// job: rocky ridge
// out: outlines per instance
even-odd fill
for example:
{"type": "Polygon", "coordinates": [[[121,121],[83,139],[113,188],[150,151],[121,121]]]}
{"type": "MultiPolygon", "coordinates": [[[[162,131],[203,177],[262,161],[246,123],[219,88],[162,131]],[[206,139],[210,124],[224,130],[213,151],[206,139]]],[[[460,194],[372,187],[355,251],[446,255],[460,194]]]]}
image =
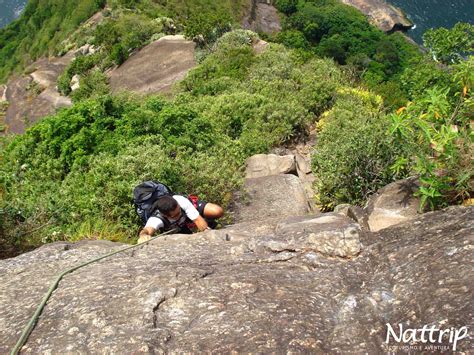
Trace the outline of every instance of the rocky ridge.
{"type": "MultiPolygon", "coordinates": [[[[355,220],[368,220],[375,209],[358,209],[353,206],[341,206],[338,213],[310,212],[301,182],[296,175],[270,171],[270,175],[247,178],[246,189],[236,207],[235,224],[222,229],[193,235],[164,236],[137,248],[88,266],[65,277],[47,305],[23,352],[28,353],[115,353],[125,351],[135,353],[265,352],[364,353],[378,354],[389,351],[386,342],[387,325],[420,328],[426,324],[445,329],[472,326],[471,287],[473,283],[471,266],[474,218],[474,207],[452,207],[445,210],[421,215],[405,215],[406,220],[389,220],[387,226],[375,232],[355,220]]],[[[0,291],[0,352],[6,352],[12,347],[55,275],[64,269],[121,247],[120,244],[104,241],[83,241],[76,243],[56,242],[11,259],[0,261],[0,282],[4,285],[0,291]]],[[[395,195],[396,188],[392,187],[380,192],[373,204],[384,210],[403,208],[404,202],[395,195]],[[399,203],[382,197],[389,192],[399,203]]],[[[463,339],[457,345],[457,351],[470,351],[470,339],[463,339]]],[[[259,156],[262,165],[267,166],[276,159],[259,156]]],[[[446,338],[442,344],[453,347],[446,338]]]]}
{"type": "MultiPolygon", "coordinates": [[[[57,88],[57,79],[74,58],[79,54],[86,55],[94,51],[93,47],[89,45],[85,45],[77,49],[71,49],[63,55],[58,57],[44,57],[37,60],[27,67],[24,74],[11,77],[7,83],[0,91],[1,96],[0,101],[8,102],[8,107],[5,113],[4,123],[5,125],[5,133],[23,133],[27,127],[48,115],[53,114],[59,109],[64,107],[68,107],[72,105],[71,99],[60,94],[57,88]]],[[[95,27],[103,18],[103,12],[98,12],[85,22],[84,26],[95,27]]],[[[74,45],[69,44],[70,48],[74,45]]]]}
{"type": "Polygon", "coordinates": [[[345,4],[355,7],[367,16],[368,16],[370,22],[381,30],[389,33],[401,30],[408,30],[414,25],[405,15],[401,10],[396,7],[386,3],[384,0],[340,0],[345,4]]]}
{"type": "Polygon", "coordinates": [[[5,88],[3,96],[9,104],[5,114],[6,133],[23,133],[27,127],[42,118],[53,113],[58,109],[62,107],[68,107],[72,104],[70,99],[59,94],[56,87],[56,80],[75,56],[74,52],[70,52],[62,57],[52,58],[43,58],[33,63],[28,70],[32,72],[23,76],[18,76],[10,79],[5,88]]]}

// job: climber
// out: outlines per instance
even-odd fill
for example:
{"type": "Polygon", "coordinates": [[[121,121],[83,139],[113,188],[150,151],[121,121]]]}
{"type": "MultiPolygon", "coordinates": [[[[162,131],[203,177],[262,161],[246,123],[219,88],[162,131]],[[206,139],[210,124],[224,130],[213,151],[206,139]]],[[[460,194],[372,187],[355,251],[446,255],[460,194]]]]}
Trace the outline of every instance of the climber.
{"type": "Polygon", "coordinates": [[[192,195],[188,198],[180,195],[165,195],[158,198],[153,205],[153,210],[144,227],[139,234],[138,244],[150,240],[154,233],[158,230],[162,232],[177,228],[177,233],[191,234],[194,227],[201,231],[213,228],[217,225],[215,220],[223,215],[223,209],[219,205],[203,201],[192,195]]]}

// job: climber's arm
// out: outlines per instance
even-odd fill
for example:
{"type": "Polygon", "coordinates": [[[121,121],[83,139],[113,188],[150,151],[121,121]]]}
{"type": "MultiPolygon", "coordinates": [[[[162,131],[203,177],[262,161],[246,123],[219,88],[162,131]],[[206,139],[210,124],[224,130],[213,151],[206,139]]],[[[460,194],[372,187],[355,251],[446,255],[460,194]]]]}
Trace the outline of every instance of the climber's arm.
{"type": "Polygon", "coordinates": [[[193,222],[194,222],[196,226],[199,230],[199,231],[203,231],[207,229],[208,229],[208,225],[206,221],[203,217],[199,215],[193,222]]]}
{"type": "Polygon", "coordinates": [[[140,232],[139,234],[139,238],[137,242],[137,243],[141,243],[150,240],[156,231],[156,229],[152,227],[148,226],[149,227],[145,226],[140,232]]]}

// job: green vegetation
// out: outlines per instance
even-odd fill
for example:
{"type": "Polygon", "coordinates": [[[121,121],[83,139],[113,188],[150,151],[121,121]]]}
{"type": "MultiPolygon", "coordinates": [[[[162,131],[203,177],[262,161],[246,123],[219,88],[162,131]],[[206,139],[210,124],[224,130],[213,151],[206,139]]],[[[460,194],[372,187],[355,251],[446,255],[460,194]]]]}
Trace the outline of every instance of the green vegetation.
{"type": "Polygon", "coordinates": [[[212,52],[182,83],[181,93],[171,100],[153,96],[145,99],[106,95],[77,102],[72,108],[63,110],[31,127],[24,135],[15,137],[4,149],[0,167],[0,176],[3,187],[2,224],[10,244],[22,248],[56,240],[106,237],[111,240],[132,241],[138,225],[130,200],[130,193],[134,185],[145,179],[159,179],[173,187],[176,191],[191,192],[226,206],[230,202],[231,192],[240,185],[243,172],[241,168],[246,158],[254,153],[261,153],[306,133],[307,129],[332,102],[338,88],[345,79],[335,63],[330,60],[316,59],[303,63],[296,54],[280,45],[272,45],[259,56],[251,48],[252,39],[256,35],[243,31],[227,33],[215,45],[212,52]]]}
{"type": "Polygon", "coordinates": [[[448,64],[460,62],[466,55],[474,55],[474,25],[466,23],[458,23],[451,29],[441,28],[428,30],[423,36],[424,44],[430,51],[435,59],[445,64],[448,64]]]}
{"type": "Polygon", "coordinates": [[[43,55],[56,53],[62,41],[84,21],[105,5],[105,0],[48,0],[44,1],[30,0],[20,18],[4,28],[0,30],[0,82],[4,82],[12,72],[21,70],[32,61],[43,55]]]}
{"type": "Polygon", "coordinates": [[[363,204],[368,196],[398,177],[403,177],[403,174],[397,175],[392,173],[391,166],[395,163],[397,156],[403,156],[402,146],[393,144],[389,129],[391,121],[383,112],[382,98],[369,92],[358,89],[341,89],[338,94],[336,102],[332,109],[326,113],[319,123],[319,130],[317,146],[313,154],[313,168],[316,178],[316,186],[318,193],[318,202],[325,210],[332,209],[340,203],[363,204]]]}
{"type": "Polygon", "coordinates": [[[121,64],[133,50],[139,48],[161,32],[167,33],[185,29],[190,36],[201,35],[210,40],[212,36],[218,36],[223,33],[214,31],[217,24],[228,27],[228,23],[238,22],[246,9],[250,7],[251,0],[224,0],[216,2],[209,0],[172,0],[168,1],[136,0],[48,0],[44,1],[30,0],[21,17],[0,31],[0,82],[5,82],[12,72],[19,72],[24,69],[33,61],[44,55],[56,55],[63,54],[68,50],[87,43],[103,46],[104,57],[101,63],[106,68],[114,63],[121,64]],[[79,27],[95,13],[107,5],[107,9],[103,13],[106,19],[97,29],[92,23],[79,27]]]}
{"type": "Polygon", "coordinates": [[[420,96],[416,102],[410,103],[391,116],[393,122],[391,131],[395,138],[394,144],[405,147],[409,154],[402,155],[393,167],[397,170],[406,169],[413,171],[420,177],[421,187],[418,193],[421,198],[422,204],[421,208],[428,207],[432,209],[442,207],[468,199],[474,188],[473,182],[474,168],[472,164],[473,150],[473,138],[472,123],[474,116],[474,102],[471,94],[474,82],[474,56],[450,69],[453,71],[452,79],[458,90],[454,91],[449,83],[429,88],[420,96]]]}
{"type": "Polygon", "coordinates": [[[421,209],[434,209],[462,202],[470,198],[474,189],[474,174],[472,162],[473,150],[473,138],[472,125],[474,106],[471,93],[474,81],[474,57],[445,69],[433,67],[431,62],[419,62],[416,67],[422,69],[417,75],[409,78],[416,99],[392,114],[384,113],[381,106],[381,98],[359,90],[338,97],[336,103],[330,111],[325,114],[319,125],[321,130],[313,157],[313,166],[316,172],[319,203],[327,210],[340,203],[351,203],[362,204],[370,193],[394,179],[410,175],[419,177],[421,187],[417,194],[421,199],[421,209]]]}
{"type": "Polygon", "coordinates": [[[398,33],[387,35],[373,26],[368,25],[366,18],[359,11],[336,0],[303,0],[298,2],[291,0],[281,0],[276,2],[277,7],[287,15],[283,23],[283,30],[275,39],[289,47],[315,54],[319,56],[332,58],[340,64],[350,67],[363,81],[369,88],[383,96],[388,107],[397,108],[411,98],[404,88],[400,86],[400,77],[405,69],[421,59],[422,55],[416,47],[410,44],[398,33]]]}

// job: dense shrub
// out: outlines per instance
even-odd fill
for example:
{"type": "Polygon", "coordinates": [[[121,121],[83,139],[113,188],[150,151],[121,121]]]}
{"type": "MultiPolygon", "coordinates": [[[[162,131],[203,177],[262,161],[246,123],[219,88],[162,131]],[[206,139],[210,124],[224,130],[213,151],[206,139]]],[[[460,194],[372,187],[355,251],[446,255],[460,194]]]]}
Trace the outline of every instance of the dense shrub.
{"type": "Polygon", "coordinates": [[[381,187],[392,181],[396,177],[390,168],[401,153],[401,147],[393,144],[389,133],[390,119],[381,112],[381,98],[361,90],[342,90],[335,105],[324,117],[320,124],[320,131],[313,155],[313,170],[317,179],[316,184],[318,203],[325,209],[331,209],[340,203],[363,204],[367,197],[381,187]]]}
{"type": "Polygon", "coordinates": [[[400,157],[395,166],[409,170],[420,177],[421,187],[418,193],[421,197],[422,207],[433,209],[460,202],[470,198],[474,190],[474,173],[472,163],[473,148],[472,139],[472,125],[474,106],[471,93],[474,82],[474,56],[450,69],[453,71],[453,80],[458,88],[457,92],[453,90],[450,82],[426,89],[423,94],[419,96],[417,100],[398,110],[395,114],[391,115],[392,123],[391,129],[395,139],[395,144],[405,147],[408,153],[400,157]]]}
{"type": "Polygon", "coordinates": [[[386,100],[386,105],[391,108],[398,108],[397,105],[404,104],[410,98],[408,93],[400,84],[399,76],[410,66],[411,61],[415,61],[421,58],[418,48],[410,43],[399,33],[387,35],[368,23],[366,18],[358,10],[334,0],[303,0],[296,3],[286,0],[277,3],[281,11],[289,15],[283,22],[283,31],[275,38],[281,43],[288,47],[302,50],[303,54],[311,51],[322,57],[329,57],[341,64],[351,66],[354,73],[362,78],[367,87],[382,95],[386,100]],[[392,89],[396,96],[389,93],[392,89]]]}
{"type": "Polygon", "coordinates": [[[474,55],[474,25],[467,23],[457,23],[452,29],[440,28],[427,30],[423,37],[424,45],[428,48],[435,59],[445,64],[459,63],[461,61],[468,55],[474,55]]]}
{"type": "Polygon", "coordinates": [[[106,75],[101,72],[101,71],[96,69],[96,70],[91,71],[80,79],[80,87],[70,94],[73,101],[75,102],[89,98],[94,97],[101,96],[106,94],[110,91],[108,83],[108,79],[106,75]]]}
{"type": "Polygon", "coordinates": [[[211,15],[198,12],[193,14],[187,22],[187,24],[184,33],[187,38],[196,40],[199,45],[204,46],[213,43],[226,32],[230,31],[233,21],[232,17],[227,12],[215,13],[211,15]]]}
{"type": "Polygon", "coordinates": [[[426,89],[435,86],[443,86],[452,87],[453,93],[457,90],[456,85],[451,84],[452,80],[452,76],[447,69],[439,66],[429,58],[425,57],[412,61],[408,67],[403,71],[399,81],[401,86],[409,95],[412,100],[418,98],[423,95],[426,89]]]}
{"type": "Polygon", "coordinates": [[[298,2],[297,0],[276,0],[275,3],[276,8],[280,11],[288,15],[292,14],[293,13],[297,10],[297,6],[298,2]]]}
{"type": "Polygon", "coordinates": [[[306,132],[307,126],[317,120],[317,115],[332,104],[337,89],[344,81],[344,76],[331,60],[316,59],[303,63],[296,54],[280,45],[271,46],[262,54],[256,55],[251,46],[256,34],[240,31],[224,36],[201,65],[194,69],[184,81],[181,92],[174,98],[152,97],[145,99],[121,96],[99,95],[105,84],[104,75],[94,69],[81,79],[81,87],[70,95],[77,101],[75,105],[37,123],[23,135],[15,138],[6,148],[0,165],[1,179],[4,186],[3,214],[10,242],[24,247],[54,240],[75,240],[88,237],[127,241],[134,238],[134,231],[138,228],[133,209],[129,202],[132,187],[142,180],[152,178],[163,180],[178,191],[198,193],[204,197],[225,206],[230,202],[231,194],[240,184],[245,160],[249,155],[266,152],[275,145],[284,143],[306,132]],[[90,95],[96,98],[83,100],[90,95]]]}
{"type": "Polygon", "coordinates": [[[62,74],[58,78],[58,89],[61,94],[66,95],[70,95],[71,91],[70,83],[74,75],[84,76],[88,74],[102,59],[100,53],[96,53],[91,55],[80,55],[75,58],[66,68],[62,74]]]}

